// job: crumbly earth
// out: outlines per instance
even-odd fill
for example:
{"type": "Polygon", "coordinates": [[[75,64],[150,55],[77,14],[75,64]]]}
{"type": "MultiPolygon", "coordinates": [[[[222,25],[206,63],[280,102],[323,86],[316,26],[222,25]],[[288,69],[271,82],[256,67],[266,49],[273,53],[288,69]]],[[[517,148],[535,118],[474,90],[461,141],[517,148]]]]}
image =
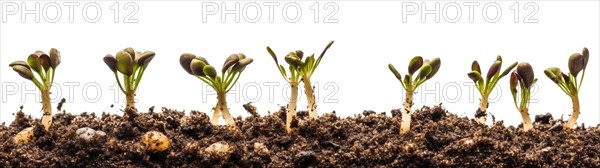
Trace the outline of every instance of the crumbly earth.
{"type": "Polygon", "coordinates": [[[557,129],[554,120],[544,119],[535,123],[534,129],[524,133],[520,128],[504,127],[500,121],[491,126],[478,125],[475,121],[449,113],[442,106],[435,106],[431,108],[425,107],[414,112],[411,132],[406,135],[399,135],[400,110],[392,110],[392,117],[369,111],[346,118],[337,117],[334,113],[326,114],[315,120],[308,120],[306,112],[299,112],[296,132],[291,135],[285,134],[285,109],[264,117],[256,116],[236,119],[238,129],[224,126],[214,127],[210,124],[210,119],[205,113],[193,111],[188,116],[181,112],[163,108],[161,113],[153,112],[153,108],[147,112],[137,113],[129,111],[125,117],[103,114],[99,116],[87,113],[76,115],[62,113],[54,115],[54,123],[49,132],[45,131],[38,122],[20,112],[16,113],[16,119],[10,126],[0,125],[0,167],[600,167],[600,129],[591,127],[568,130],[557,129]],[[141,143],[140,136],[150,130],[163,132],[171,140],[170,149],[163,152],[151,152],[141,143]],[[11,139],[21,130],[32,125],[36,127],[33,141],[27,144],[14,144],[11,139]],[[106,136],[98,136],[89,142],[76,137],[76,129],[84,127],[105,132],[106,136]]]}

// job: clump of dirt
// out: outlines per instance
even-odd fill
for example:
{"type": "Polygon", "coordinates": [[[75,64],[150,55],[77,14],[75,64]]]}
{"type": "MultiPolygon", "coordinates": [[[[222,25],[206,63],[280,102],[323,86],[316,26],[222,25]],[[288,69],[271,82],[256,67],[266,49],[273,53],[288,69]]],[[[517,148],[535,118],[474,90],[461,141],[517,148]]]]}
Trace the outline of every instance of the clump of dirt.
{"type": "MultiPolygon", "coordinates": [[[[187,115],[183,112],[162,108],[162,113],[154,112],[154,107],[147,112],[139,112],[134,109],[125,109],[125,117],[116,115],[85,113],[75,115],[59,113],[54,116],[54,125],[46,132],[39,123],[19,110],[14,121],[9,127],[0,124],[0,167],[205,167],[209,165],[216,167],[600,167],[600,130],[596,128],[579,128],[571,130],[552,129],[561,124],[549,116],[539,116],[531,131],[523,132],[520,127],[504,127],[501,121],[489,126],[480,125],[473,120],[450,113],[440,106],[422,108],[414,111],[411,132],[405,135],[399,135],[400,110],[391,110],[392,117],[371,110],[345,118],[337,117],[335,112],[323,115],[317,119],[308,119],[306,111],[300,111],[294,120],[297,130],[289,136],[285,130],[285,108],[265,116],[253,115],[246,118],[236,117],[237,127],[220,126],[215,127],[210,124],[210,119],[204,112],[192,111],[187,115]],[[140,137],[149,131],[157,131],[169,137],[170,143],[168,150],[159,152],[148,149],[140,137]],[[11,139],[21,130],[31,126],[35,128],[33,141],[23,144],[14,144],[11,139]],[[76,130],[83,130],[100,135],[96,136],[87,135],[82,139],[76,130]]],[[[248,112],[256,111],[247,104],[248,112]]]]}

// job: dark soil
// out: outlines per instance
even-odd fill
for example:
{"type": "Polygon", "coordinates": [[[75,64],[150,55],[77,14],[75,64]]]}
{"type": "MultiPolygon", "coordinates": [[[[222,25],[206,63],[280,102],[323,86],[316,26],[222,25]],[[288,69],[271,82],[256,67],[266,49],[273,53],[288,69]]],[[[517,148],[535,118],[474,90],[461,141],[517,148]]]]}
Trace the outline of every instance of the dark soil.
{"type": "Polygon", "coordinates": [[[78,116],[61,113],[55,115],[54,124],[48,132],[42,129],[35,129],[33,142],[25,144],[14,144],[11,139],[21,130],[39,122],[18,112],[15,120],[10,126],[0,125],[0,167],[267,167],[600,167],[600,130],[596,128],[565,130],[553,128],[557,122],[549,117],[539,116],[533,130],[524,133],[520,128],[502,126],[500,121],[491,126],[482,126],[472,120],[449,113],[443,107],[437,106],[432,108],[424,107],[414,112],[411,132],[407,135],[399,135],[400,110],[392,110],[393,117],[389,117],[382,113],[367,111],[348,118],[337,117],[334,113],[326,114],[315,120],[306,120],[306,112],[299,112],[296,131],[292,136],[285,133],[284,110],[262,117],[236,118],[238,129],[223,126],[215,127],[211,126],[209,117],[204,113],[192,111],[188,117],[184,113],[163,108],[161,113],[147,112],[125,117],[104,114],[100,116],[84,113],[78,116]],[[151,130],[162,132],[171,140],[171,147],[165,152],[149,152],[140,141],[140,135],[151,130]],[[87,142],[76,135],[76,130],[83,127],[89,127],[97,131],[104,131],[106,136],[97,136],[87,142]],[[218,154],[206,152],[206,148],[217,142],[229,145],[231,151],[218,154]]]}

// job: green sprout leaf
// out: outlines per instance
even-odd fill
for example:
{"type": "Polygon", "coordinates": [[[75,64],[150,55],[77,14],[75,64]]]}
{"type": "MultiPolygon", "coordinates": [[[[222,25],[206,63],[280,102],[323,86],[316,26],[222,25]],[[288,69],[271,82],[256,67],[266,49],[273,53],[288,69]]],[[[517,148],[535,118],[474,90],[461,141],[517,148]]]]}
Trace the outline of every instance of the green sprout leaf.
{"type": "Polygon", "coordinates": [[[409,75],[412,75],[423,66],[423,58],[421,56],[417,56],[410,60],[408,68],[409,75]]]}
{"type": "Polygon", "coordinates": [[[51,66],[51,62],[50,58],[47,54],[41,53],[43,54],[39,55],[39,62],[42,67],[45,71],[48,71],[49,70],[51,66]]]}
{"type": "Polygon", "coordinates": [[[468,73],[468,77],[476,83],[481,80],[483,80],[483,79],[480,73],[476,71],[473,71],[468,73]]]}
{"type": "Polygon", "coordinates": [[[204,62],[199,59],[193,59],[190,64],[188,64],[191,69],[193,75],[200,76],[206,76],[206,74],[204,72],[204,67],[207,65],[204,62]]]}
{"type": "Polygon", "coordinates": [[[192,61],[196,56],[192,54],[187,53],[180,55],[180,64],[182,67],[188,74],[193,75],[193,71],[192,71],[190,66],[192,61]]]}
{"type": "Polygon", "coordinates": [[[27,62],[32,70],[38,73],[42,73],[42,69],[41,65],[39,61],[39,57],[37,55],[33,54],[32,54],[28,57],[27,62]]]}
{"type": "Polygon", "coordinates": [[[215,79],[217,76],[217,72],[214,67],[210,65],[207,65],[203,67],[203,71],[205,75],[211,77],[209,78],[215,79]]]}
{"type": "Polygon", "coordinates": [[[111,71],[116,72],[117,70],[117,60],[111,55],[110,54],[106,55],[103,59],[103,60],[107,66],[108,66],[111,71]]]}
{"type": "Polygon", "coordinates": [[[585,47],[582,51],[581,55],[583,56],[584,60],[584,64],[583,68],[584,70],[587,66],[587,65],[589,58],[589,50],[586,48],[585,47]]]}
{"type": "Polygon", "coordinates": [[[535,79],[533,70],[530,64],[526,62],[521,62],[523,63],[519,63],[517,67],[517,71],[518,75],[522,78],[522,82],[523,82],[525,87],[530,89],[535,79]]]}
{"type": "Polygon", "coordinates": [[[155,55],[155,53],[151,51],[147,51],[143,53],[142,53],[138,60],[135,62],[139,63],[137,64],[143,67],[144,68],[146,68],[154,57],[155,55]]]}
{"type": "Polygon", "coordinates": [[[50,53],[50,61],[51,65],[50,66],[54,69],[56,69],[61,62],[61,56],[60,52],[56,49],[55,48],[51,48],[50,53]]]}
{"type": "Polygon", "coordinates": [[[512,72],[509,80],[510,84],[510,90],[512,94],[512,95],[516,102],[517,87],[518,83],[518,82],[520,79],[520,78],[516,72],[512,72]]]}
{"type": "Polygon", "coordinates": [[[471,66],[471,70],[479,73],[480,75],[481,73],[481,69],[479,64],[476,60],[474,61],[473,62],[471,66]]]}
{"type": "Polygon", "coordinates": [[[436,73],[437,75],[437,73],[441,66],[441,62],[440,58],[437,58],[437,57],[433,59],[428,63],[432,68],[432,71],[428,74],[426,79],[428,80],[432,78],[436,73]]]}
{"type": "Polygon", "coordinates": [[[294,52],[292,52],[285,57],[285,61],[290,65],[295,66],[293,67],[298,67],[302,66],[303,63],[302,62],[300,58],[298,58],[294,52]]]}
{"type": "Polygon", "coordinates": [[[551,68],[547,68],[544,72],[548,78],[549,78],[556,83],[558,83],[563,80],[561,80],[562,73],[560,69],[556,67],[549,67],[551,68]]]}
{"type": "Polygon", "coordinates": [[[117,70],[121,73],[125,75],[130,76],[133,74],[133,60],[131,56],[128,52],[124,51],[121,51],[116,54],[117,66],[117,70]]]}
{"type": "Polygon", "coordinates": [[[570,80],[569,75],[568,75],[564,73],[562,73],[562,77],[566,84],[570,84],[570,80]]]}
{"type": "Polygon", "coordinates": [[[238,63],[233,66],[231,70],[235,72],[242,72],[245,68],[248,65],[253,62],[253,59],[251,58],[245,58],[241,60],[238,63]]]}
{"type": "Polygon", "coordinates": [[[402,80],[402,76],[400,74],[392,64],[388,64],[388,67],[390,70],[395,76],[398,80],[402,80]]]}
{"type": "Polygon", "coordinates": [[[33,74],[31,70],[28,66],[19,65],[16,65],[12,66],[13,70],[17,72],[20,76],[26,79],[31,80],[33,79],[33,74]]]}
{"type": "Polygon", "coordinates": [[[486,81],[490,81],[492,78],[493,77],[498,73],[501,67],[502,62],[500,61],[495,61],[492,65],[488,71],[486,78],[486,81]]]}
{"type": "Polygon", "coordinates": [[[237,63],[240,59],[238,55],[237,54],[233,54],[229,56],[225,61],[223,66],[222,73],[224,73],[228,70],[229,70],[230,67],[237,63]]]}
{"type": "Polygon", "coordinates": [[[432,66],[428,64],[425,65],[421,68],[419,72],[417,80],[418,79],[419,81],[423,80],[426,80],[428,75],[432,72],[432,66]]]}
{"type": "Polygon", "coordinates": [[[511,70],[517,66],[518,62],[516,62],[512,63],[506,70],[505,68],[505,71],[498,77],[501,78],[505,76],[509,73],[510,73],[511,70]]]}
{"type": "Polygon", "coordinates": [[[295,54],[299,59],[302,59],[304,55],[303,51],[299,50],[297,50],[296,49],[295,54]]]}
{"type": "Polygon", "coordinates": [[[577,77],[578,73],[584,68],[585,62],[584,56],[578,53],[575,53],[570,56],[568,63],[569,72],[575,77],[577,77]]]}
{"type": "Polygon", "coordinates": [[[132,49],[134,48],[129,47],[124,49],[122,50],[126,52],[127,52],[129,56],[130,56],[132,60],[138,60],[135,58],[136,54],[135,50],[132,49]]]}

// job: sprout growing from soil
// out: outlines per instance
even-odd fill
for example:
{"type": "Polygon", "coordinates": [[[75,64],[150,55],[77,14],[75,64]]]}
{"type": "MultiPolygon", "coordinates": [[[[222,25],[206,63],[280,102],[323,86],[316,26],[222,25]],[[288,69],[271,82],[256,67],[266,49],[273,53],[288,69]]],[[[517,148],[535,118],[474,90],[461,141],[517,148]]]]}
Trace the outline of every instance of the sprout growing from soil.
{"type": "Polygon", "coordinates": [[[510,78],[510,88],[513,99],[515,106],[521,114],[523,122],[523,128],[525,132],[534,127],[533,126],[528,111],[531,93],[531,88],[537,80],[534,76],[534,71],[530,64],[526,62],[521,62],[523,63],[519,63],[515,71],[512,72],[510,78]],[[517,103],[517,93],[520,92],[520,101],[521,102],[517,103]],[[517,84],[520,87],[517,90],[517,84]]]}
{"type": "Polygon", "coordinates": [[[306,57],[304,61],[302,61],[304,54],[301,50],[294,51],[285,56],[285,60],[289,65],[290,76],[289,79],[285,70],[284,66],[279,64],[275,54],[268,46],[267,48],[268,52],[273,58],[281,74],[290,84],[292,88],[292,92],[290,102],[288,105],[288,112],[286,122],[286,129],[290,132],[290,123],[292,119],[296,114],[296,108],[298,87],[299,79],[303,82],[308,103],[308,113],[310,118],[317,119],[317,110],[315,98],[313,89],[310,78],[319,65],[324,55],[334,42],[335,41],[330,41],[323,51],[317,59],[315,59],[314,54],[306,57]]]}
{"type": "Polygon", "coordinates": [[[577,119],[580,112],[580,107],[578,95],[585,74],[585,70],[589,59],[589,52],[587,48],[584,48],[582,53],[575,53],[571,55],[568,61],[568,66],[569,72],[566,74],[556,67],[549,68],[544,71],[545,75],[549,78],[556,84],[572,99],[573,109],[571,117],[567,122],[564,128],[566,129],[570,129],[574,127],[577,119]],[[581,77],[579,81],[577,76],[581,71],[581,77]]]}
{"type": "Polygon", "coordinates": [[[501,73],[500,72],[502,65],[502,57],[498,55],[496,60],[490,67],[488,71],[485,80],[482,76],[482,73],[478,62],[474,60],[471,67],[472,71],[467,74],[469,78],[470,78],[474,81],[475,85],[479,92],[481,96],[480,105],[475,115],[477,123],[485,124],[487,115],[487,109],[489,105],[488,100],[489,96],[500,79],[507,75],[511,70],[517,66],[517,62],[512,63],[510,66],[501,73]]]}
{"type": "Polygon", "coordinates": [[[286,119],[286,130],[288,133],[292,133],[291,124],[292,120],[296,115],[296,110],[300,77],[302,77],[302,81],[303,81],[309,105],[309,116],[312,118],[317,118],[317,112],[315,99],[312,88],[312,85],[310,81],[310,78],[320,63],[321,60],[326,51],[330,48],[334,41],[331,41],[317,59],[316,61],[314,58],[314,54],[310,56],[306,57],[305,61],[301,61],[304,55],[303,51],[299,50],[294,51],[285,56],[285,60],[288,64],[288,69],[291,75],[288,77],[285,67],[279,63],[276,55],[271,48],[267,46],[267,50],[274,60],[279,71],[283,78],[290,84],[291,88],[291,95],[290,102],[288,103],[286,119]]]}
{"type": "Polygon", "coordinates": [[[143,75],[149,64],[155,55],[155,53],[151,51],[141,52],[135,51],[131,48],[126,48],[123,50],[118,52],[115,57],[111,55],[106,55],[103,59],[106,64],[114,74],[120,89],[126,96],[126,106],[131,108],[135,108],[135,102],[134,98],[135,94],[143,75]],[[118,72],[123,75],[123,85],[117,73],[118,72]]]}
{"type": "Polygon", "coordinates": [[[298,97],[298,92],[299,88],[298,87],[300,79],[300,75],[297,69],[294,65],[297,65],[297,59],[292,55],[300,56],[300,59],[303,55],[303,52],[299,50],[292,52],[285,57],[285,60],[288,64],[288,69],[291,75],[288,77],[285,67],[279,63],[276,55],[268,45],[267,50],[274,60],[277,67],[280,73],[284,79],[290,84],[291,88],[291,94],[290,101],[287,106],[286,123],[286,130],[288,133],[292,133],[291,124],[292,120],[296,115],[296,109],[298,97]]]}
{"type": "Polygon", "coordinates": [[[404,134],[408,133],[410,129],[411,117],[410,113],[413,103],[412,101],[414,92],[419,85],[432,78],[438,71],[441,65],[441,61],[439,58],[435,58],[430,61],[429,60],[425,60],[420,56],[415,56],[410,62],[408,68],[408,73],[403,78],[393,65],[389,64],[388,66],[391,71],[400,82],[405,90],[406,92],[406,98],[404,104],[404,111],[402,112],[402,116],[400,134],[404,134]],[[414,73],[418,71],[420,72],[413,78],[414,73]]]}
{"type": "Polygon", "coordinates": [[[246,66],[253,62],[253,59],[247,57],[243,54],[231,54],[225,61],[221,72],[221,76],[217,76],[217,70],[203,57],[193,55],[193,54],[186,53],[181,55],[180,59],[180,63],[184,70],[189,74],[195,76],[213,88],[217,93],[217,97],[218,101],[216,106],[214,108],[213,118],[211,119],[211,123],[216,126],[218,123],[218,119],[221,114],[228,125],[235,126],[235,122],[229,112],[226,99],[226,95],[233,87],[240,77],[246,66]]]}
{"type": "MultiPolygon", "coordinates": [[[[52,110],[50,100],[50,91],[52,84],[54,80],[56,68],[61,62],[61,56],[59,51],[55,48],[51,48],[49,54],[49,55],[41,51],[37,51],[34,53],[29,55],[27,62],[23,61],[15,61],[8,65],[22,77],[26,79],[31,80],[37,87],[40,90],[42,98],[42,107],[43,115],[41,121],[42,125],[44,125],[45,129],[48,130],[52,123],[52,110]],[[34,71],[36,75],[34,75],[34,71]]],[[[28,130],[30,131],[34,129],[32,129],[26,129],[22,131],[28,130]]]]}

